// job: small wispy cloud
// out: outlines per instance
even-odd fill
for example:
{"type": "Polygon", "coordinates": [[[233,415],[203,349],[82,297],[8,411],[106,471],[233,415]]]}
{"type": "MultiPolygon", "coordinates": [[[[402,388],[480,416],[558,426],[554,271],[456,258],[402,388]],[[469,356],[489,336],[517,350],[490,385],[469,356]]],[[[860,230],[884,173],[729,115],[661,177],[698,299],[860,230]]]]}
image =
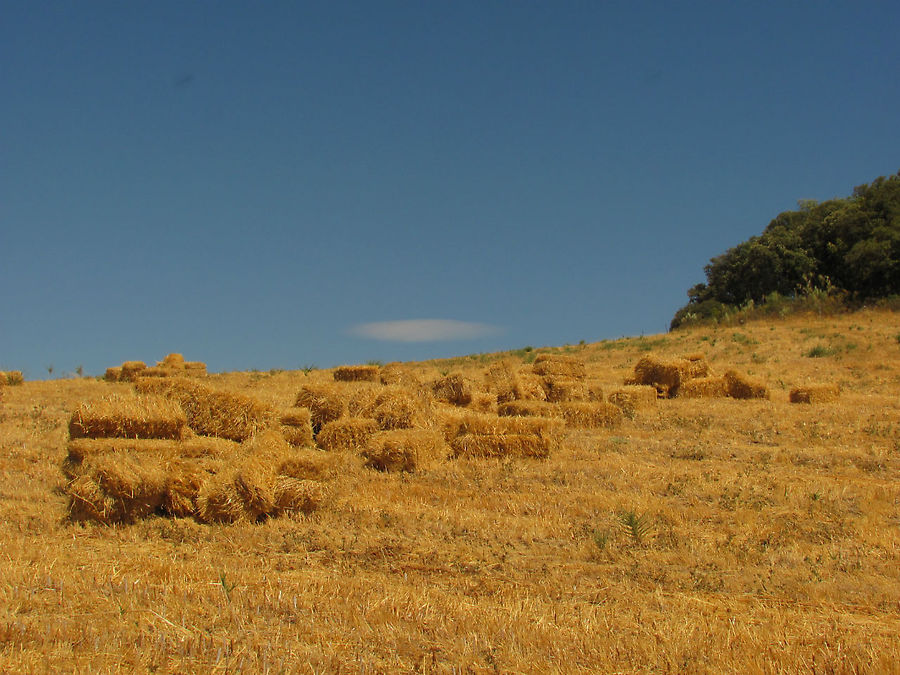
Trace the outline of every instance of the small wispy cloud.
{"type": "Polygon", "coordinates": [[[411,319],[360,324],[351,328],[351,333],[360,337],[386,341],[409,342],[424,342],[473,339],[497,334],[501,331],[498,327],[486,324],[445,319],[411,319]]]}

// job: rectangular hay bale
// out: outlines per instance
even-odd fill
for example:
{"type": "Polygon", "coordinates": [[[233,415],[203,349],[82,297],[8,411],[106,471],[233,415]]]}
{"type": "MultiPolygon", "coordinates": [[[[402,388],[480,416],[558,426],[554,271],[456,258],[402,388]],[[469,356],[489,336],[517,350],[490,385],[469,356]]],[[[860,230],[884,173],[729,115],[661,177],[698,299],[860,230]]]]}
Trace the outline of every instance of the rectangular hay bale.
{"type": "Polygon", "coordinates": [[[362,454],[367,466],[382,471],[401,471],[410,472],[423,468],[436,461],[445,458],[449,450],[442,435],[437,431],[421,429],[401,429],[397,430],[379,432],[371,436],[362,454]]]}
{"type": "Polygon", "coordinates": [[[817,384],[810,384],[794,388],[789,392],[789,399],[791,403],[804,403],[808,404],[832,402],[838,400],[840,393],[840,388],[838,384],[834,383],[821,383],[817,384]]]}
{"type": "Polygon", "coordinates": [[[187,422],[186,414],[177,403],[160,396],[115,395],[108,397],[83,403],[73,412],[69,422],[69,430],[70,438],[110,438],[180,439],[183,435],[187,422]]]}

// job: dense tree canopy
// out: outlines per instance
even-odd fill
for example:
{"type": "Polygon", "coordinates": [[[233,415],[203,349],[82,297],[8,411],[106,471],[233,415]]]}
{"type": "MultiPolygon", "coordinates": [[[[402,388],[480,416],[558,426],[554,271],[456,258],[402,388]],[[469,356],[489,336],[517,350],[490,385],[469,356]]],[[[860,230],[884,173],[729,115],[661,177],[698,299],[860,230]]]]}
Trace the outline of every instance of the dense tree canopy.
{"type": "Polygon", "coordinates": [[[697,284],[688,291],[689,303],[677,312],[672,322],[674,328],[688,317],[717,318],[732,308],[742,306],[749,302],[763,303],[774,294],[787,297],[814,290],[843,293],[852,300],[863,300],[900,294],[900,173],[855,188],[851,197],[822,202],[800,201],[798,210],[782,212],[759,234],[712,259],[705,269],[706,283],[697,284]]]}

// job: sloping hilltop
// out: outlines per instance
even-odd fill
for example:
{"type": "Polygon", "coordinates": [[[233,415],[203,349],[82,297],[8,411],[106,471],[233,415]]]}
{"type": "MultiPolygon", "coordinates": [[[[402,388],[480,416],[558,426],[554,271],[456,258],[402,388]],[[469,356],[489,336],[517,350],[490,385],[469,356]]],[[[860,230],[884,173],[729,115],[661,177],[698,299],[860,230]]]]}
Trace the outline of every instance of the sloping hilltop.
{"type": "Polygon", "coordinates": [[[900,659],[900,323],[891,312],[861,312],[835,317],[802,317],[565,347],[379,367],[210,375],[173,355],[142,377],[143,364],[112,369],[111,381],[78,379],[3,385],[0,389],[0,672],[162,672],[897,672],[900,659]]]}

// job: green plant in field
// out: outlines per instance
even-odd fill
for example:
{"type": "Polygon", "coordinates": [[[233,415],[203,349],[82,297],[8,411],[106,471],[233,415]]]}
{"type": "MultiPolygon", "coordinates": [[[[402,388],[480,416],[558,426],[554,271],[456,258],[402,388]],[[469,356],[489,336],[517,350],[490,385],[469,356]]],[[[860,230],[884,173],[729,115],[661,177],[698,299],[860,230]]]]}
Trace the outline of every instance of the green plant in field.
{"type": "Polygon", "coordinates": [[[228,582],[226,577],[226,573],[224,572],[220,572],[219,579],[221,585],[227,601],[230,603],[231,597],[231,593],[237,585],[235,582],[228,582]]]}
{"type": "Polygon", "coordinates": [[[610,537],[610,531],[605,529],[604,530],[594,529],[592,532],[592,540],[599,550],[606,550],[610,537]]]}
{"type": "Polygon", "coordinates": [[[372,366],[376,366],[380,367],[384,365],[383,361],[379,360],[369,360],[364,364],[367,365],[372,366]]]}
{"type": "Polygon", "coordinates": [[[810,358],[819,358],[831,356],[835,354],[837,350],[820,344],[813,347],[804,353],[803,355],[810,358]]]}
{"type": "Polygon", "coordinates": [[[900,344],[900,333],[898,333],[895,337],[898,344],[900,344]]]}
{"type": "Polygon", "coordinates": [[[634,542],[641,544],[652,532],[652,519],[646,514],[639,515],[633,510],[622,511],[618,515],[618,519],[620,527],[624,533],[628,535],[634,542]]]}
{"type": "Polygon", "coordinates": [[[312,364],[306,364],[308,365],[301,366],[300,369],[304,374],[308,376],[310,372],[311,372],[318,369],[316,365],[312,364]]]}

